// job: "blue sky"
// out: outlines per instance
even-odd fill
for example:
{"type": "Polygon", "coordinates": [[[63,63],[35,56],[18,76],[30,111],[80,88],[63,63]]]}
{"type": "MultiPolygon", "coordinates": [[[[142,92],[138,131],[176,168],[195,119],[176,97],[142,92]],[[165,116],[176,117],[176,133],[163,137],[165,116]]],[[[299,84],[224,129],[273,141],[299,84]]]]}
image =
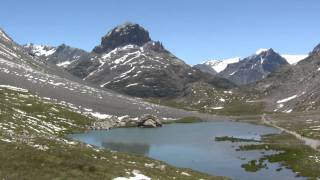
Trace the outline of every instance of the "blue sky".
{"type": "Polygon", "coordinates": [[[253,53],[258,49],[271,47],[282,54],[304,54],[310,52],[320,41],[320,21],[319,0],[186,0],[89,0],[54,0],[49,1],[39,0],[1,0],[0,25],[13,39],[22,44],[31,42],[41,44],[59,45],[63,43],[90,51],[95,45],[99,44],[102,36],[115,26],[127,21],[139,23],[149,31],[152,39],[162,41],[166,48],[189,64],[195,64],[208,59],[218,59],[238,56],[245,57],[253,53]]]}

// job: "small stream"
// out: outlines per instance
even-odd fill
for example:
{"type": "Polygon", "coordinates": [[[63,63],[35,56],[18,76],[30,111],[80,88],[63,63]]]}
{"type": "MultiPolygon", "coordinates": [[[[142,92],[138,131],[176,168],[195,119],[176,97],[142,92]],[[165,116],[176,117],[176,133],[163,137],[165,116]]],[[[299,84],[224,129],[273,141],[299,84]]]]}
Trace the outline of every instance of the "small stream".
{"type": "Polygon", "coordinates": [[[258,159],[264,155],[277,152],[260,150],[250,151],[236,151],[237,147],[248,142],[239,142],[235,143],[227,142],[220,142],[214,141],[215,137],[224,136],[234,136],[242,138],[259,139],[261,135],[281,132],[277,129],[260,125],[228,121],[220,121],[218,122],[210,122],[186,124],[174,124],[166,125],[161,128],[152,129],[140,128],[121,128],[108,131],[92,131],[85,133],[71,135],[73,138],[89,144],[113,150],[140,154],[163,161],[178,167],[190,168],[202,172],[215,175],[227,176],[237,180],[260,180],[279,179],[283,180],[302,179],[307,179],[302,177],[296,177],[295,173],[288,169],[284,168],[280,171],[276,171],[281,166],[277,163],[266,163],[268,167],[256,172],[248,172],[243,169],[241,165],[251,160],[258,159]]]}

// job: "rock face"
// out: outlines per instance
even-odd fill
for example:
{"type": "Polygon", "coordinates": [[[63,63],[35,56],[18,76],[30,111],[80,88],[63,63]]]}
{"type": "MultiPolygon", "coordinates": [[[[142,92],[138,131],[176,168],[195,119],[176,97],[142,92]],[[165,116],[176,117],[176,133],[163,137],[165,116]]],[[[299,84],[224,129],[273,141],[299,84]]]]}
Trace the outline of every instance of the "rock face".
{"type": "Polygon", "coordinates": [[[66,67],[73,62],[78,60],[82,57],[89,56],[89,52],[88,54],[86,51],[76,48],[71,47],[64,44],[62,44],[56,48],[56,50],[52,55],[48,56],[47,61],[51,63],[57,64],[59,66],[66,67]]]}
{"type": "Polygon", "coordinates": [[[103,53],[108,52],[118,47],[121,47],[130,44],[134,45],[141,46],[150,41],[149,32],[139,25],[137,24],[130,23],[126,23],[124,24],[119,26],[111,30],[106,36],[102,37],[101,44],[102,45],[96,46],[92,51],[99,54],[103,53]]]}
{"type": "Polygon", "coordinates": [[[259,52],[259,54],[253,55],[242,60],[237,63],[229,64],[226,69],[222,71],[222,72],[218,74],[226,78],[239,85],[242,85],[252,83],[263,79],[269,74],[288,64],[288,62],[282,57],[271,49],[270,49],[263,51],[259,52]]]}
{"type": "Polygon", "coordinates": [[[145,115],[141,117],[140,118],[138,123],[138,127],[151,128],[161,127],[162,125],[162,124],[161,120],[156,117],[157,116],[149,115],[145,115]]]}

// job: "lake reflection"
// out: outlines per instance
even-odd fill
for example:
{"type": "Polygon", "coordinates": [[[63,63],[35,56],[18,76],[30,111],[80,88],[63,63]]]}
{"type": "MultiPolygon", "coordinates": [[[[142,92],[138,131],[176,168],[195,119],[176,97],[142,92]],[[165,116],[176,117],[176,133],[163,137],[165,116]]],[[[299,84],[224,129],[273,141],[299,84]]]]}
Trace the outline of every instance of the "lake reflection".
{"type": "Polygon", "coordinates": [[[114,151],[127,152],[131,153],[140,154],[146,155],[149,154],[150,145],[146,144],[133,143],[129,143],[113,142],[102,142],[102,146],[107,149],[114,150],[114,151]]]}
{"type": "Polygon", "coordinates": [[[236,151],[237,147],[245,143],[218,142],[213,139],[218,136],[232,136],[253,139],[259,139],[261,135],[266,134],[279,133],[279,130],[269,127],[245,123],[226,121],[212,122],[188,124],[174,124],[166,125],[161,128],[151,129],[145,128],[121,128],[108,131],[91,131],[87,133],[77,134],[73,134],[72,137],[89,144],[114,150],[142,154],[152,158],[164,161],[175,166],[189,168],[210,174],[216,175],[227,176],[237,180],[262,180],[277,179],[281,180],[306,179],[301,177],[297,178],[295,173],[288,169],[284,169],[280,171],[276,171],[281,166],[277,163],[267,163],[267,167],[257,172],[247,172],[240,166],[251,160],[258,159],[266,154],[275,153],[268,151],[261,150],[247,151],[236,151]]]}

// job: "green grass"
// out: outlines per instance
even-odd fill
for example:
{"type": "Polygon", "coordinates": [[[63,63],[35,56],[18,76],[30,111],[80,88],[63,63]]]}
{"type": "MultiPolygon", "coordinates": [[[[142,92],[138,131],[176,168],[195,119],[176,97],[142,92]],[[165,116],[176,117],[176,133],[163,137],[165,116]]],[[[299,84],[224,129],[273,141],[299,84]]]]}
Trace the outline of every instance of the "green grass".
{"type": "Polygon", "coordinates": [[[301,141],[297,140],[294,136],[287,134],[280,134],[276,135],[268,135],[263,137],[263,144],[256,144],[246,145],[240,146],[239,150],[243,151],[247,151],[260,149],[277,151],[278,153],[270,155],[266,155],[259,159],[254,162],[250,161],[247,163],[243,164],[243,168],[249,171],[253,171],[258,170],[265,167],[263,162],[267,161],[271,163],[279,163],[286,167],[290,168],[295,172],[300,172],[297,174],[313,179],[320,178],[320,153],[303,144],[301,141]]]}
{"type": "Polygon", "coordinates": [[[243,164],[241,167],[245,169],[248,172],[256,172],[262,169],[267,167],[267,163],[266,165],[262,159],[259,159],[259,161],[255,160],[252,160],[247,163],[243,164]]]}
{"type": "Polygon", "coordinates": [[[238,137],[228,136],[223,136],[219,137],[215,137],[215,141],[229,141],[233,143],[236,142],[260,142],[260,141],[252,139],[236,138],[238,137]]]}
{"type": "Polygon", "coordinates": [[[264,102],[259,101],[255,101],[258,97],[257,93],[247,90],[234,89],[232,92],[214,88],[207,84],[203,83],[195,83],[192,87],[189,93],[184,96],[175,98],[150,98],[145,100],[147,101],[156,104],[167,106],[180,109],[203,112],[212,114],[233,116],[246,115],[255,115],[264,113],[264,102]],[[221,109],[215,109],[215,107],[224,107],[221,109]]]}
{"type": "Polygon", "coordinates": [[[238,101],[233,101],[225,106],[224,109],[220,110],[211,111],[211,113],[222,115],[236,116],[247,115],[252,115],[263,114],[264,112],[264,104],[263,102],[259,102],[249,103],[238,101]]]}
{"type": "Polygon", "coordinates": [[[132,170],[139,170],[141,173],[154,179],[210,179],[215,180],[226,178],[211,176],[193,171],[189,169],[175,168],[165,163],[142,156],[105,150],[100,150],[82,143],[73,141],[67,138],[68,134],[74,132],[83,132],[96,120],[76,112],[70,108],[50,101],[44,100],[36,96],[26,92],[21,92],[0,88],[0,179],[112,179],[119,176],[124,177],[132,176],[132,170]],[[190,173],[190,176],[183,175],[182,172],[190,173]]]}

